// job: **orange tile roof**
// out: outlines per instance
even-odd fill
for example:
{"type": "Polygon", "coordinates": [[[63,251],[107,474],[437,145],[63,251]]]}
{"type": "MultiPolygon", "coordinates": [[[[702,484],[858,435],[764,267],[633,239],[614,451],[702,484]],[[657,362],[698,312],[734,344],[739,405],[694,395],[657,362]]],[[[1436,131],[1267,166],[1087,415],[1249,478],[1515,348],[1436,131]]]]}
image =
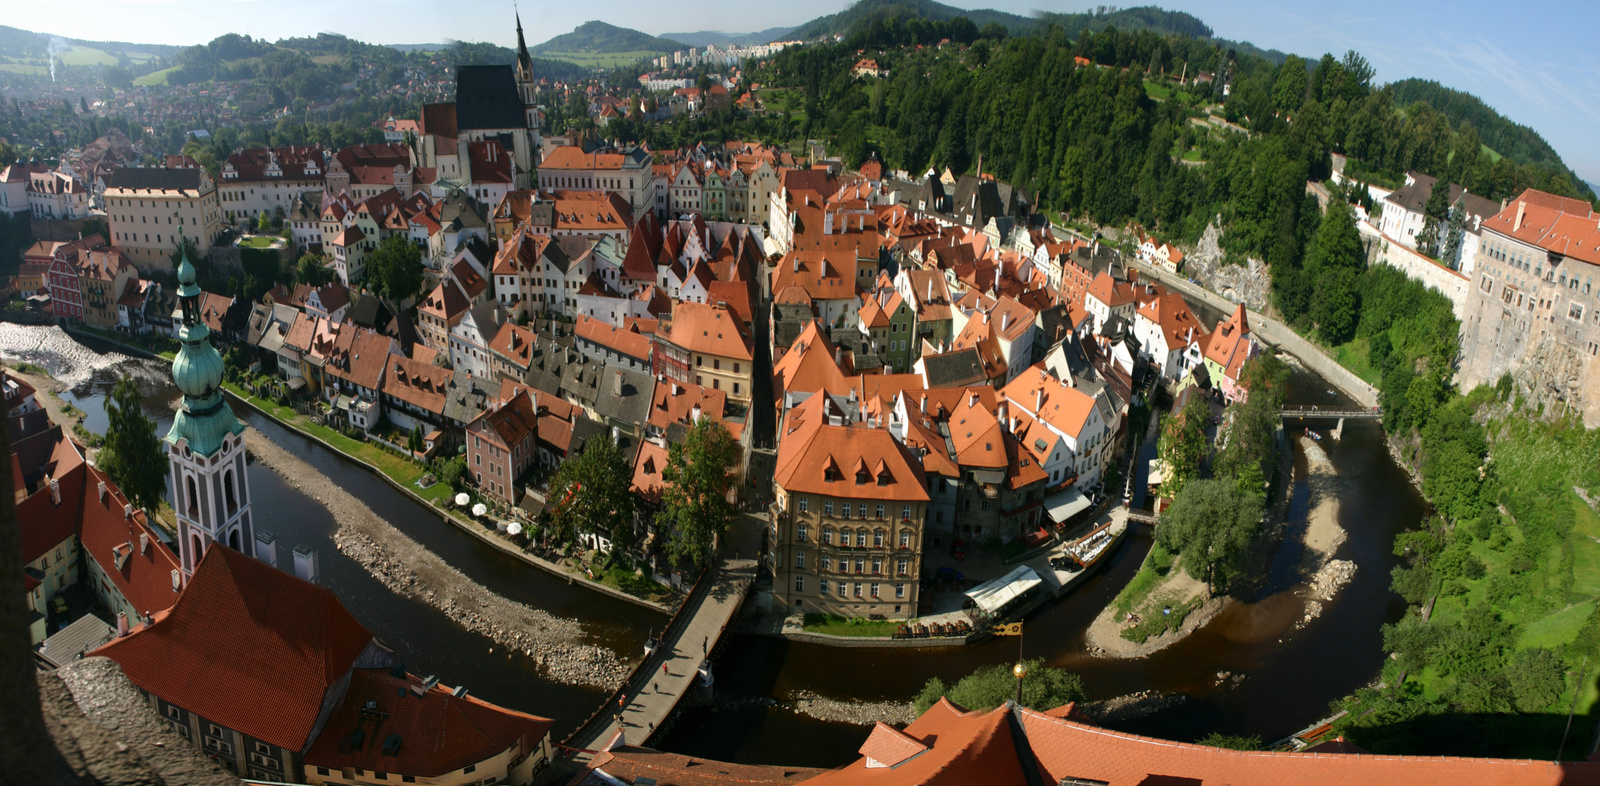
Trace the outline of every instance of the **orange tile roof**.
{"type": "Polygon", "coordinates": [[[667,465],[669,450],[665,447],[647,441],[641,442],[634,466],[634,472],[630,487],[631,491],[647,501],[655,503],[660,502],[665,485],[662,474],[667,465]]]}
{"type": "Polygon", "coordinates": [[[579,338],[617,352],[625,356],[639,359],[648,362],[651,357],[651,341],[649,337],[631,330],[616,328],[606,322],[580,314],[574,326],[574,334],[579,338]]]}
{"type": "Polygon", "coordinates": [[[383,381],[382,393],[438,415],[443,413],[453,372],[419,359],[411,359],[398,355],[390,355],[383,381]]]}
{"type": "Polygon", "coordinates": [[[787,492],[898,501],[928,501],[922,465],[885,429],[860,425],[828,425],[829,397],[815,394],[790,411],[784,422],[776,462],[775,480],[787,492]]]}
{"type": "Polygon", "coordinates": [[[629,746],[618,746],[598,753],[588,767],[589,771],[603,770],[611,779],[580,775],[583,783],[638,783],[643,779],[652,779],[661,786],[785,786],[808,780],[822,772],[818,769],[775,765],[751,765],[708,760],[679,754],[629,746]]]}
{"type": "Polygon", "coordinates": [[[1137,298],[1137,287],[1131,283],[1118,281],[1105,272],[1101,272],[1093,279],[1086,293],[1112,308],[1136,302],[1137,298]]]}
{"type": "Polygon", "coordinates": [[[1584,201],[1561,197],[1533,189],[1527,189],[1497,214],[1484,220],[1481,226],[1551,252],[1594,265],[1600,265],[1600,223],[1592,206],[1584,201]],[[1519,213],[1522,220],[1517,224],[1519,213]]]}
{"type": "Polygon", "coordinates": [[[663,430],[673,423],[690,424],[695,408],[699,407],[701,414],[721,421],[726,410],[726,392],[693,384],[666,380],[658,383],[652,394],[648,424],[663,430]]]}
{"type": "Polygon", "coordinates": [[[1082,391],[1067,385],[1047,372],[1039,365],[1024,371],[1001,391],[1001,395],[1026,412],[1031,413],[1065,434],[1077,439],[1088,419],[1094,405],[1094,399],[1082,391]]]}
{"type": "Polygon", "coordinates": [[[1224,374],[1230,379],[1237,380],[1239,372],[1249,355],[1249,342],[1250,328],[1244,304],[1239,304],[1232,315],[1217,326],[1204,345],[1204,356],[1224,369],[1224,374]]]}
{"type": "Polygon", "coordinates": [[[171,573],[180,567],[178,559],[150,527],[143,512],[136,510],[131,517],[123,513],[128,501],[110,479],[96,468],[86,466],[79,529],[79,538],[84,551],[92,557],[137,613],[153,613],[166,610],[176,602],[180,595],[172,589],[171,573]],[[98,493],[99,482],[106,482],[107,492],[102,502],[98,493]],[[126,555],[120,568],[115,564],[118,548],[126,555]],[[148,538],[148,547],[140,551],[141,535],[148,538]]]}
{"type": "Polygon", "coordinates": [[[532,352],[536,344],[537,336],[531,329],[518,325],[513,320],[508,320],[500,326],[499,330],[491,340],[489,348],[492,352],[525,371],[531,364],[532,352]]]}
{"type": "Polygon", "coordinates": [[[773,388],[775,396],[781,404],[784,395],[788,393],[813,393],[823,390],[843,395],[851,386],[851,382],[837,360],[837,349],[822,330],[819,322],[813,320],[807,323],[791,347],[773,366],[773,388]]]}
{"type": "Polygon", "coordinates": [[[493,705],[471,696],[454,697],[452,690],[439,684],[422,691],[423,680],[411,674],[399,678],[383,669],[355,669],[341,708],[330,719],[305,757],[305,764],[333,769],[357,768],[422,777],[438,777],[493,758],[513,748],[513,759],[532,751],[549,732],[553,721],[493,705]],[[369,704],[385,715],[375,727],[362,712],[369,704]],[[383,748],[390,734],[400,737],[397,755],[388,755],[383,748]],[[345,744],[358,728],[365,732],[362,745],[356,749],[345,744]]]}
{"type": "Polygon", "coordinates": [[[539,163],[539,170],[555,170],[580,171],[620,169],[624,166],[625,156],[617,153],[585,153],[580,147],[563,145],[555,148],[539,163]]]}
{"type": "Polygon", "coordinates": [[[1192,340],[1197,340],[1204,347],[1206,343],[1206,331],[1181,295],[1175,292],[1162,294],[1141,304],[1135,313],[1160,326],[1169,350],[1185,346],[1192,340]]]}
{"type": "Polygon", "coordinates": [[[692,352],[749,361],[753,356],[753,348],[750,338],[745,334],[742,322],[723,306],[686,302],[675,305],[671,326],[663,337],[666,341],[692,352]]]}
{"type": "Polygon", "coordinates": [[[825,773],[807,782],[816,786],[856,786],[860,784],[880,786],[967,786],[972,784],[1003,785],[1028,783],[1018,753],[1018,745],[1027,743],[1014,738],[1006,706],[985,713],[965,712],[941,697],[939,702],[905,728],[904,735],[930,746],[927,751],[904,761],[897,767],[872,767],[865,757],[845,767],[825,773]]]}
{"type": "Polygon", "coordinates": [[[301,580],[232,549],[215,547],[208,549],[180,597],[163,618],[93,652],[119,662],[129,679],[142,689],[220,725],[290,750],[305,750],[328,690],[346,675],[358,656],[374,638],[342,605],[330,590],[301,580]]]}

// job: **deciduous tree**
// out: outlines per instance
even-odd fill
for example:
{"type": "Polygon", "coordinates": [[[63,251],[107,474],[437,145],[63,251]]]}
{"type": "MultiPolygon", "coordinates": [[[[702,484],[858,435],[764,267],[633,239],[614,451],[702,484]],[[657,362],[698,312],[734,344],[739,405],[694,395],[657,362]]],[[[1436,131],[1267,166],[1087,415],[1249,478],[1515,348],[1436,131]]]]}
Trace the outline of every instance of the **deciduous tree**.
{"type": "MultiPolygon", "coordinates": [[[[1017,683],[1011,665],[1002,664],[976,670],[962,678],[951,687],[937,677],[929,679],[913,701],[914,710],[919,715],[925,712],[943,696],[964,710],[979,712],[991,710],[1016,697],[1017,683]]],[[[1026,660],[1027,675],[1022,682],[1022,705],[1037,710],[1052,709],[1085,698],[1082,682],[1078,675],[1063,669],[1046,666],[1042,660],[1026,660]]]]}
{"type": "Polygon", "coordinates": [[[1226,480],[1195,480],[1186,484],[1170,508],[1163,513],[1156,534],[1158,542],[1170,552],[1180,554],[1183,567],[1190,576],[1205,581],[1213,588],[1224,588],[1240,574],[1249,547],[1258,533],[1264,508],[1263,495],[1242,490],[1235,484],[1226,480]]]}
{"type": "Polygon", "coordinates": [[[1158,457],[1163,464],[1162,496],[1175,500],[1186,484],[1199,475],[1201,464],[1209,447],[1206,434],[1206,425],[1211,418],[1209,406],[1203,396],[1192,396],[1184,409],[1163,416],[1162,432],[1158,444],[1158,457]]]}
{"type": "Polygon", "coordinates": [[[734,473],[739,463],[739,445],[719,421],[702,417],[690,430],[683,441],[670,446],[667,466],[663,471],[663,508],[656,518],[657,526],[666,533],[666,552],[671,559],[691,562],[702,568],[709,566],[713,558],[717,538],[727,530],[734,514],[734,507],[728,498],[735,481],[734,473]]]}
{"type": "Polygon", "coordinates": [[[581,534],[598,535],[612,541],[612,555],[632,544],[633,536],[634,496],[630,489],[632,472],[622,451],[609,437],[596,437],[587,443],[582,452],[562,463],[550,485],[548,516],[552,531],[559,540],[568,541],[581,534]]]}
{"type": "Polygon", "coordinates": [[[153,509],[159,506],[164,489],[168,465],[161,441],[156,434],[156,424],[142,411],[140,391],[126,373],[117,382],[105,406],[108,422],[104,445],[98,456],[98,465],[123,492],[130,502],[141,508],[153,509]]]}
{"type": "Polygon", "coordinates": [[[402,302],[418,293],[423,283],[423,275],[420,249],[401,234],[397,233],[383,239],[377,248],[368,255],[365,262],[367,283],[377,294],[402,302]]]}

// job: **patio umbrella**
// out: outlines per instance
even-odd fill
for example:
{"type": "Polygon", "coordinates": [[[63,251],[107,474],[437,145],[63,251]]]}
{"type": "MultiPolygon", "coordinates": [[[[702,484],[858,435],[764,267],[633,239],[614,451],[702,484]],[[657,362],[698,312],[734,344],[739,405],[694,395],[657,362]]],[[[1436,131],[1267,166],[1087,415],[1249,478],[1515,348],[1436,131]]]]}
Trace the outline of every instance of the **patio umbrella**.
{"type": "Polygon", "coordinates": [[[482,517],[487,511],[487,506],[481,502],[474,505],[472,509],[473,516],[482,517]]]}
{"type": "Polygon", "coordinates": [[[455,504],[462,507],[466,506],[470,499],[467,493],[458,493],[454,499],[455,504]]]}
{"type": "Polygon", "coordinates": [[[511,522],[508,526],[507,531],[511,536],[519,535],[523,530],[522,524],[519,522],[511,522]]]}

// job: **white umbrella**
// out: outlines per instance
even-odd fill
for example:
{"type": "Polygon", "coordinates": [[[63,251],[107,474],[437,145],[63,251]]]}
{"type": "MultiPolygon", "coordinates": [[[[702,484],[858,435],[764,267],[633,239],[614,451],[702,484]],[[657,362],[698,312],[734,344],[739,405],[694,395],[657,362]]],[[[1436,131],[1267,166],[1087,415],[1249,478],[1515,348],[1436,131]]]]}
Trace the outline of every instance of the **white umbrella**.
{"type": "Polygon", "coordinates": [[[463,507],[467,505],[470,499],[467,493],[458,493],[454,499],[455,505],[463,507]]]}
{"type": "Polygon", "coordinates": [[[511,522],[508,526],[507,531],[509,534],[514,536],[520,534],[523,530],[522,524],[519,522],[511,522]]]}
{"type": "Polygon", "coordinates": [[[485,504],[480,502],[474,505],[472,509],[473,516],[479,517],[483,516],[487,512],[487,508],[485,504]]]}
{"type": "Polygon", "coordinates": [[[508,532],[509,528],[509,523],[503,520],[499,520],[496,525],[498,531],[503,532],[508,532]]]}

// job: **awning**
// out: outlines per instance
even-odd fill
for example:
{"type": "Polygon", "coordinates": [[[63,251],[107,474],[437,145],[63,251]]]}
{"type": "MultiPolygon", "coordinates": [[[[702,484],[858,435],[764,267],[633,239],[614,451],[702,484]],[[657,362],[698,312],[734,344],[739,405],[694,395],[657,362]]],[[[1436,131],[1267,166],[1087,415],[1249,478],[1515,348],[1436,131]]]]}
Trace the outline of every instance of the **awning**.
{"type": "Polygon", "coordinates": [[[335,407],[338,409],[348,411],[348,410],[352,402],[350,395],[340,395],[336,398],[335,407]]]}
{"type": "Polygon", "coordinates": [[[306,387],[306,380],[302,377],[291,377],[286,380],[287,387],[292,391],[297,391],[306,387]]]}
{"type": "Polygon", "coordinates": [[[1048,513],[1053,521],[1058,524],[1065,524],[1071,517],[1088,509],[1092,503],[1082,492],[1079,488],[1075,486],[1045,499],[1044,504],[1048,513]]]}
{"type": "Polygon", "coordinates": [[[1154,486],[1160,485],[1163,481],[1164,468],[1164,464],[1159,458],[1150,460],[1148,464],[1148,472],[1147,485],[1154,486]]]}
{"type": "Polygon", "coordinates": [[[1043,582],[1030,566],[1023,565],[1002,576],[991,580],[965,593],[979,609],[988,614],[992,615],[1043,582]]]}

